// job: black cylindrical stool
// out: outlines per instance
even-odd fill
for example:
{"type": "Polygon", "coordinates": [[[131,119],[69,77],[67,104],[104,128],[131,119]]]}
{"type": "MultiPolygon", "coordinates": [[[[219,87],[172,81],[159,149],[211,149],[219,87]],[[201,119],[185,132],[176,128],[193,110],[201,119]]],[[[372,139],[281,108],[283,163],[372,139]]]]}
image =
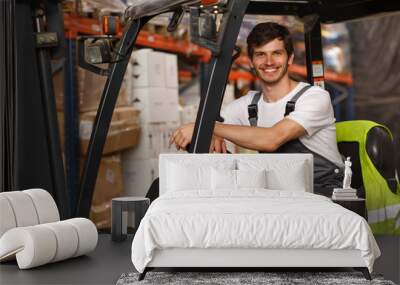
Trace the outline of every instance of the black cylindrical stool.
{"type": "Polygon", "coordinates": [[[112,239],[114,241],[124,241],[127,237],[127,219],[123,219],[123,212],[129,212],[134,211],[135,215],[135,232],[139,225],[141,220],[145,214],[150,204],[150,199],[142,197],[119,197],[112,199],[112,223],[111,227],[112,239]]]}

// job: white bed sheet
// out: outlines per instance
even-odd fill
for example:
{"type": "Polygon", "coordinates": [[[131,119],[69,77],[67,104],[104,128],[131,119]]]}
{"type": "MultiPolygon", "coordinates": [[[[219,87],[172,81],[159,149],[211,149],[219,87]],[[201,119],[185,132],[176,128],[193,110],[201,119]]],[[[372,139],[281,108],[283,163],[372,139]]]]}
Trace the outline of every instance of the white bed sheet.
{"type": "Polygon", "coordinates": [[[369,227],[367,222],[360,216],[334,203],[325,197],[306,192],[257,189],[242,189],[238,191],[223,191],[213,192],[199,191],[171,192],[161,196],[153,202],[141,222],[132,244],[132,261],[136,269],[141,273],[152,258],[155,249],[177,248],[267,248],[280,249],[284,248],[293,249],[358,249],[371,273],[374,261],[380,255],[380,251],[369,227]]]}

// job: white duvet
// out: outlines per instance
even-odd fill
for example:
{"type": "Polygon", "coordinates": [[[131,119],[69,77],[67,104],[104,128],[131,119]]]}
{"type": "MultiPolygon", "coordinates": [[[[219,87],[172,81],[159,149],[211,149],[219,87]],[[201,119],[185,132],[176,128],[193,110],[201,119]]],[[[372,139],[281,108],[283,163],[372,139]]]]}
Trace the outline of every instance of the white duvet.
{"type": "Polygon", "coordinates": [[[155,249],[176,248],[259,248],[320,249],[359,249],[367,267],[372,271],[374,260],[380,255],[380,251],[366,221],[358,215],[334,203],[327,198],[322,196],[304,192],[249,189],[239,191],[211,193],[194,191],[174,192],[165,194],[153,202],[141,222],[132,244],[132,261],[136,269],[141,273],[152,258],[155,249]]]}

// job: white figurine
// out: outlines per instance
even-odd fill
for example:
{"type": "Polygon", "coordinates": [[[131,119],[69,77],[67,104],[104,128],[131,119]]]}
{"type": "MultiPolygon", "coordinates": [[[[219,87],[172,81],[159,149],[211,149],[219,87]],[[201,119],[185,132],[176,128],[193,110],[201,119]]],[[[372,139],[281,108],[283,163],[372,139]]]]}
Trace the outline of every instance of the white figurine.
{"type": "Polygon", "coordinates": [[[351,171],[352,162],[350,161],[350,157],[347,157],[346,161],[345,162],[344,178],[343,183],[343,189],[351,189],[352,169],[351,171]]]}

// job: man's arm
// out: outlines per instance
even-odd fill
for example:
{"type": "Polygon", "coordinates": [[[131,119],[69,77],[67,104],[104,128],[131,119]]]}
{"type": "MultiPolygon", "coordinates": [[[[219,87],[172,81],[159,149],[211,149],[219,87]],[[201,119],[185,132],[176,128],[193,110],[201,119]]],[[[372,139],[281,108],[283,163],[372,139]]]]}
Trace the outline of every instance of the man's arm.
{"type": "MultiPolygon", "coordinates": [[[[285,118],[269,128],[244,126],[215,123],[214,135],[224,138],[242,147],[259,151],[272,152],[279,148],[280,146],[289,141],[300,137],[306,134],[306,130],[299,124],[293,120],[285,118]]],[[[170,143],[174,143],[178,149],[185,149],[190,142],[192,137],[194,125],[192,124],[188,124],[178,128],[170,139],[170,143]]]]}
{"type": "Polygon", "coordinates": [[[280,146],[289,141],[303,136],[306,132],[302,126],[296,122],[290,119],[283,119],[270,128],[244,126],[217,124],[215,125],[214,134],[231,141],[239,146],[254,150],[268,152],[272,152],[279,148],[280,146]]]}

